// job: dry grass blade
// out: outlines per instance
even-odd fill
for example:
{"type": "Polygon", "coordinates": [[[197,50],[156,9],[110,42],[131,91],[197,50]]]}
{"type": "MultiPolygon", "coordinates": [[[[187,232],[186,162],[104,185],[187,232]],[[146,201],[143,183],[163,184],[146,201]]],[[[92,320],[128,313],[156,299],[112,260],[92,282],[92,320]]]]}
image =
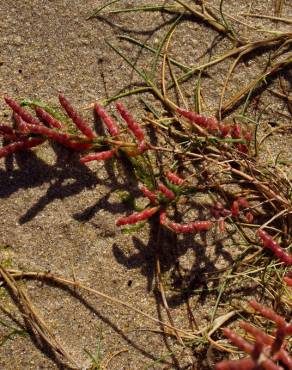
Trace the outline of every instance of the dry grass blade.
{"type": "MultiPolygon", "coordinates": [[[[169,307],[167,301],[163,285],[161,277],[161,271],[159,258],[157,256],[156,261],[156,273],[157,283],[160,293],[165,310],[166,310],[169,321],[170,322],[172,327],[174,327],[174,322],[171,315],[169,307]]],[[[184,344],[181,337],[179,332],[176,330],[175,329],[174,333],[176,337],[182,346],[184,346],[184,344]]]]}
{"type": "Polygon", "coordinates": [[[72,358],[57,339],[48,326],[41,317],[32,303],[28,295],[23,288],[17,285],[15,280],[12,274],[8,271],[0,264],[0,273],[3,279],[11,291],[13,298],[16,302],[20,309],[22,315],[25,322],[35,335],[37,339],[40,338],[42,342],[46,343],[50,349],[59,354],[63,356],[64,360],[74,365],[74,368],[81,368],[79,364],[72,358]]]}
{"type": "Polygon", "coordinates": [[[235,168],[230,168],[230,170],[234,173],[247,180],[257,188],[260,192],[264,193],[271,202],[275,200],[279,202],[282,206],[283,207],[287,207],[288,209],[292,209],[292,206],[291,201],[276,193],[271,187],[252,176],[242,171],[238,170],[235,168]]]}
{"type": "Polygon", "coordinates": [[[262,81],[266,82],[266,79],[272,76],[276,73],[291,65],[292,65],[292,58],[288,58],[284,61],[280,62],[276,64],[266,72],[262,74],[249,83],[248,85],[244,87],[238,92],[228,101],[223,105],[221,109],[222,113],[225,113],[230,110],[237,105],[241,98],[243,97],[258,86],[262,81]]]}
{"type": "Polygon", "coordinates": [[[158,63],[158,60],[161,54],[162,49],[165,43],[167,42],[166,50],[167,50],[169,43],[170,40],[174,32],[182,17],[182,15],[179,15],[172,24],[170,28],[162,39],[158,48],[156,52],[154,61],[151,70],[151,74],[150,72],[151,79],[153,79],[155,75],[158,63]]]}
{"type": "MultiPolygon", "coordinates": [[[[292,38],[292,33],[285,33],[268,39],[252,42],[232,49],[220,56],[204,64],[197,66],[193,68],[189,71],[181,75],[177,80],[178,82],[182,82],[187,80],[191,77],[197,72],[222,62],[228,58],[242,54],[248,54],[262,48],[272,48],[281,45],[285,44],[285,42],[291,42],[292,38]]],[[[174,85],[170,85],[169,88],[173,86],[174,85]]]]}
{"type": "Polygon", "coordinates": [[[198,10],[188,4],[187,4],[180,0],[175,0],[177,3],[181,5],[187,10],[200,19],[206,22],[218,31],[228,35],[232,40],[233,38],[234,37],[229,34],[229,30],[223,25],[215,19],[212,15],[208,14],[204,14],[202,13],[198,10]]]}
{"type": "MultiPolygon", "coordinates": [[[[186,102],[184,98],[183,94],[178,84],[170,63],[170,59],[168,55],[168,50],[170,43],[172,37],[178,24],[179,18],[172,27],[165,40],[166,41],[163,56],[163,61],[161,70],[162,78],[161,77],[162,83],[162,92],[163,96],[166,101],[169,101],[169,98],[167,96],[166,81],[165,83],[166,77],[166,63],[167,63],[171,76],[175,84],[177,90],[185,106],[186,106],[186,102]]],[[[173,105],[175,105],[174,102],[173,105]]]]}
{"type": "Polygon", "coordinates": [[[282,13],[284,2],[284,0],[275,0],[275,6],[274,4],[275,10],[274,8],[274,13],[276,16],[280,16],[282,13]]]}
{"type": "Polygon", "coordinates": [[[260,14],[246,13],[241,13],[240,15],[249,17],[258,18],[268,19],[273,20],[280,21],[285,23],[292,24],[292,20],[288,18],[284,18],[275,16],[264,15],[260,14]]]}
{"type": "Polygon", "coordinates": [[[221,114],[222,107],[223,103],[224,96],[227,88],[228,83],[230,79],[231,75],[239,61],[244,54],[245,53],[241,53],[235,60],[232,64],[227,74],[222,91],[220,95],[220,99],[219,103],[218,114],[220,120],[222,119],[221,114]]]}
{"type": "Polygon", "coordinates": [[[106,357],[106,358],[102,360],[100,366],[101,370],[105,370],[109,369],[109,365],[112,360],[117,356],[118,356],[123,353],[128,352],[128,349],[123,349],[119,350],[106,357]]]}

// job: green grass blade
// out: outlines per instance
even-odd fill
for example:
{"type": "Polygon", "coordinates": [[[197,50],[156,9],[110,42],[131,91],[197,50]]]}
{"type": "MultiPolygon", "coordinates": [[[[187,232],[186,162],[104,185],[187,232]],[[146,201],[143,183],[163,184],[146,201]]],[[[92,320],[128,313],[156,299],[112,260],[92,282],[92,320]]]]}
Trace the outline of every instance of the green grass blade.
{"type": "Polygon", "coordinates": [[[158,118],[159,120],[159,115],[157,111],[144,99],[142,98],[140,98],[140,101],[144,104],[148,111],[149,110],[157,120],[158,118]]]}
{"type": "Polygon", "coordinates": [[[112,102],[122,98],[128,96],[145,92],[152,90],[150,87],[140,87],[142,88],[137,88],[130,90],[128,90],[124,92],[113,96],[109,98],[102,101],[101,103],[105,106],[111,103],[112,102]]]}
{"type": "Polygon", "coordinates": [[[178,6],[173,5],[167,6],[161,5],[153,6],[147,5],[145,6],[129,8],[121,8],[108,11],[107,14],[129,13],[132,12],[146,12],[163,11],[174,12],[178,12],[181,10],[183,10],[183,8],[178,6]]]}
{"type": "Polygon", "coordinates": [[[144,71],[143,72],[138,69],[125,55],[109,42],[107,41],[106,40],[107,45],[111,47],[123,60],[127,62],[127,64],[131,66],[136,73],[143,79],[152,91],[156,96],[159,99],[166,105],[170,106],[171,108],[171,104],[166,101],[165,100],[161,93],[155,84],[149,79],[144,71]]]}
{"type": "MultiPolygon", "coordinates": [[[[142,48],[144,48],[149,51],[156,54],[158,51],[158,50],[145,43],[143,43],[136,39],[126,35],[120,35],[119,38],[133,43],[141,47],[142,48]]],[[[181,63],[176,60],[172,58],[169,58],[169,61],[174,65],[180,68],[185,72],[191,71],[192,69],[186,65],[182,63],[181,63]]],[[[163,55],[161,52],[160,54],[161,58],[163,55]]]]}
{"type": "Polygon", "coordinates": [[[134,71],[148,84],[148,80],[144,72],[140,71],[123,53],[109,42],[109,41],[105,40],[106,44],[112,48],[123,60],[127,62],[127,64],[131,66],[134,71]]]}

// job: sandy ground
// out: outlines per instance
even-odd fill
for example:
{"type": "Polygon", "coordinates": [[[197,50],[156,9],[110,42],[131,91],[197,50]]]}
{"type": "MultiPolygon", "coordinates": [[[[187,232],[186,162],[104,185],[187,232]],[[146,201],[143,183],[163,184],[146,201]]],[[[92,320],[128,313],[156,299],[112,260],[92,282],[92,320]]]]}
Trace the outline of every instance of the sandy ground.
{"type": "MultiPolygon", "coordinates": [[[[115,219],[128,209],[120,200],[117,190],[137,189],[135,183],[126,181],[124,176],[101,163],[88,166],[80,165],[75,155],[57,146],[50,147],[45,145],[28,153],[17,154],[14,158],[0,162],[0,258],[7,266],[29,271],[49,271],[55,274],[77,279],[90,286],[129,303],[155,317],[166,319],[154,289],[153,274],[155,251],[155,227],[148,227],[133,236],[122,235],[115,225],[115,219]]],[[[106,2],[100,0],[0,1],[1,22],[0,27],[0,96],[7,94],[18,100],[24,98],[39,99],[56,106],[58,92],[64,93],[76,107],[82,108],[96,100],[105,99],[140,80],[104,41],[109,40],[117,47],[121,47],[132,61],[139,57],[139,66],[146,69],[154,56],[144,51],[140,56],[139,49],[117,40],[117,35],[126,33],[157,45],[160,36],[165,33],[172,16],[157,13],[119,14],[86,21],[87,17],[95,7],[106,2]]],[[[108,370],[143,369],[152,364],[151,369],[191,369],[187,365],[192,351],[182,349],[177,343],[147,330],[157,328],[153,323],[121,306],[114,305],[80,291],[70,291],[59,286],[28,281],[27,291],[41,315],[70,354],[85,368],[91,362],[85,350],[95,354],[97,343],[101,339],[101,358],[125,350],[111,360],[108,370]],[[164,361],[153,363],[163,357],[164,361]]],[[[232,257],[228,250],[203,249],[205,241],[200,238],[177,240],[175,249],[172,235],[166,234],[160,247],[164,252],[163,272],[171,276],[176,258],[180,256],[185,266],[199,268],[188,272],[195,277],[232,257]]],[[[0,369],[58,369],[67,367],[44,350],[28,335],[14,335],[0,346],[0,369]]],[[[208,60],[210,55],[203,56],[204,50],[211,46],[217,33],[209,28],[190,19],[177,32],[172,48],[175,57],[188,65],[208,60]]],[[[217,107],[218,97],[227,66],[220,65],[212,70],[214,77],[205,83],[207,111],[212,112],[217,107]]],[[[195,298],[191,301],[201,325],[208,316],[216,295],[195,298]]],[[[240,81],[248,79],[262,66],[263,61],[255,59],[247,62],[245,72],[238,70],[237,76],[230,86],[229,97],[240,81]]],[[[184,299],[179,295],[169,293],[176,324],[186,328],[184,299]]],[[[18,311],[9,299],[4,289],[0,287],[0,302],[14,317],[19,318],[18,311]]],[[[5,314],[0,312],[0,339],[12,331],[2,323],[16,326],[5,314]]],[[[137,98],[129,98],[124,101],[138,116],[143,114],[137,98]]],[[[10,122],[10,111],[1,100],[0,121],[10,122]]],[[[267,148],[274,158],[277,154],[276,146],[283,146],[283,138],[279,137],[267,148]]],[[[202,368],[206,361],[194,352],[194,368],[202,368]]],[[[236,7],[245,10],[245,1],[228,4],[230,12],[236,7]]],[[[214,47],[214,53],[225,50],[230,44],[224,41],[214,47]]],[[[281,101],[275,99],[270,102],[275,110],[283,109],[281,101]]],[[[257,5],[257,10],[267,13],[271,4],[257,5]]],[[[124,7],[138,3],[134,1],[122,1],[124,7]]],[[[92,111],[84,111],[84,115],[93,121],[92,111]]],[[[192,97],[192,88],[186,91],[187,97],[192,97]]],[[[270,24],[263,19],[262,26],[270,24]]],[[[280,117],[284,124],[288,118],[280,117]]]]}

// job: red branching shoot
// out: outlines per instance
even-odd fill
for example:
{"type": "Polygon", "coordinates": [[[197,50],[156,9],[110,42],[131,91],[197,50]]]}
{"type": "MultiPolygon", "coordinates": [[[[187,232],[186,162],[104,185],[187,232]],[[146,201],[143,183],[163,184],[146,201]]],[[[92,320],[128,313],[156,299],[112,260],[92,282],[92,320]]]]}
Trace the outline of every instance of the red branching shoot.
{"type": "Polygon", "coordinates": [[[225,208],[224,207],[222,203],[217,201],[217,203],[216,201],[211,209],[211,214],[217,219],[219,219],[221,217],[226,217],[231,215],[231,211],[225,208]]]}
{"type": "Polygon", "coordinates": [[[149,199],[151,203],[155,204],[157,200],[157,195],[153,192],[149,190],[146,186],[142,185],[140,187],[141,192],[142,190],[143,195],[149,199]]]}
{"type": "Polygon", "coordinates": [[[245,213],[245,217],[248,223],[253,223],[254,217],[251,211],[249,211],[245,213]]]}
{"type": "Polygon", "coordinates": [[[116,225],[119,226],[130,224],[134,224],[143,220],[148,219],[154,215],[159,209],[159,207],[157,206],[155,207],[150,208],[143,210],[145,211],[135,213],[127,217],[124,217],[120,218],[116,221],[116,225]]]}
{"type": "Polygon", "coordinates": [[[249,208],[250,204],[249,206],[249,202],[244,198],[241,197],[237,198],[237,201],[239,205],[243,208],[249,208]]]}
{"type": "MultiPolygon", "coordinates": [[[[2,149],[2,156],[8,155],[11,151],[13,152],[21,148],[22,150],[27,149],[33,144],[34,140],[27,143],[27,139],[36,134],[41,137],[39,142],[43,142],[47,138],[56,141],[64,146],[72,149],[76,151],[84,151],[93,147],[93,138],[81,135],[73,135],[63,131],[64,129],[63,124],[53,117],[43,109],[38,107],[35,108],[37,114],[41,120],[47,123],[50,127],[48,128],[39,121],[31,116],[30,114],[11,98],[6,97],[5,100],[13,110],[13,114],[15,121],[15,130],[6,125],[0,125],[0,135],[9,140],[14,142],[2,149]],[[26,144],[20,143],[24,140],[26,144]]],[[[91,137],[91,130],[78,115],[73,109],[65,98],[61,96],[60,100],[70,113],[70,117],[73,117],[77,126],[91,137]]]]}
{"type": "Polygon", "coordinates": [[[219,219],[218,224],[219,232],[223,233],[225,230],[225,223],[224,219],[219,219]]]}
{"type": "Polygon", "coordinates": [[[35,110],[38,116],[41,120],[46,122],[51,128],[62,129],[63,127],[62,123],[58,120],[53,117],[43,109],[39,107],[36,107],[35,110]]]}
{"type": "Polygon", "coordinates": [[[22,130],[27,133],[31,133],[38,134],[45,136],[58,142],[62,144],[65,144],[69,141],[78,138],[76,135],[72,135],[67,133],[62,133],[52,129],[46,127],[42,125],[35,125],[26,123],[22,123],[22,130]]]}
{"type": "MultiPolygon", "coordinates": [[[[261,367],[266,370],[284,370],[283,367],[281,367],[272,362],[271,360],[267,359],[268,360],[265,360],[261,363],[261,367]]],[[[258,365],[255,369],[255,370],[259,368],[259,367],[258,365]]]]}
{"type": "Polygon", "coordinates": [[[163,210],[160,210],[159,218],[161,226],[162,225],[166,225],[167,220],[166,216],[166,212],[165,209],[161,209],[163,210]]]}
{"type": "Polygon", "coordinates": [[[148,151],[149,146],[148,145],[145,141],[146,140],[141,140],[143,141],[139,142],[137,149],[138,153],[141,154],[145,152],[147,149],[148,151]]]}
{"type": "Polygon", "coordinates": [[[173,201],[176,197],[175,193],[166,187],[163,183],[159,183],[158,186],[159,189],[163,195],[167,198],[172,201],[172,199],[173,201]]]}
{"type": "Polygon", "coordinates": [[[232,125],[231,132],[231,137],[234,138],[238,139],[240,138],[242,133],[241,131],[241,127],[237,124],[236,123],[233,127],[232,125]]]}
{"type": "Polygon", "coordinates": [[[220,123],[219,126],[220,136],[224,137],[222,138],[227,137],[231,130],[231,126],[226,124],[220,123]]]}
{"type": "Polygon", "coordinates": [[[207,126],[210,131],[217,131],[219,129],[219,125],[217,119],[214,117],[209,117],[207,120],[207,125],[209,126],[207,126]]]}
{"type": "Polygon", "coordinates": [[[239,326],[256,338],[256,337],[260,339],[262,343],[266,344],[267,345],[272,345],[274,338],[267,334],[263,332],[259,329],[244,321],[240,321],[242,322],[239,322],[239,326]]]}
{"type": "Polygon", "coordinates": [[[261,229],[259,229],[257,233],[264,247],[269,249],[274,253],[277,258],[287,265],[292,265],[292,255],[285,252],[275,240],[268,233],[261,229]]]}
{"type": "Polygon", "coordinates": [[[44,142],[44,140],[40,138],[32,138],[30,139],[26,139],[19,141],[14,142],[5,146],[1,148],[0,149],[0,158],[3,157],[7,156],[20,150],[25,150],[36,146],[39,145],[44,142]]]}
{"type": "Polygon", "coordinates": [[[238,201],[234,201],[231,208],[231,212],[233,217],[238,217],[239,215],[239,205],[238,201]]]}
{"type": "Polygon", "coordinates": [[[251,359],[240,359],[242,360],[228,361],[223,361],[217,364],[216,363],[215,370],[255,370],[256,368],[256,363],[251,359]]]}
{"type": "Polygon", "coordinates": [[[195,112],[188,111],[180,108],[177,108],[177,112],[190,121],[195,123],[196,124],[205,128],[208,128],[208,123],[209,117],[201,116],[203,115],[198,114],[195,112]]]}
{"type": "Polygon", "coordinates": [[[252,344],[251,344],[245,340],[240,336],[235,333],[231,330],[227,328],[224,328],[223,330],[224,334],[226,335],[231,342],[243,351],[249,354],[252,354],[254,348],[252,344]]]}
{"type": "Polygon", "coordinates": [[[14,112],[18,114],[24,121],[31,124],[38,125],[41,123],[23,108],[15,101],[11,98],[6,96],[7,97],[4,97],[5,102],[8,104],[13,111],[14,112]]]}
{"type": "MultiPolygon", "coordinates": [[[[14,121],[15,119],[16,128],[20,133],[24,134],[28,134],[30,132],[27,129],[27,124],[18,114],[14,112],[13,115],[14,121]]],[[[36,125],[37,127],[40,125],[36,125]]]]}
{"type": "Polygon", "coordinates": [[[60,94],[59,96],[59,100],[63,108],[64,108],[68,115],[72,120],[81,132],[90,139],[92,139],[96,137],[96,135],[93,131],[89,126],[74,109],[69,102],[64,96],[60,94]]]}
{"type": "Polygon", "coordinates": [[[133,118],[123,105],[122,103],[118,102],[116,105],[117,108],[122,118],[124,119],[128,126],[131,131],[139,142],[143,142],[145,138],[144,136],[144,132],[140,125],[141,124],[136,123],[133,118]]]}
{"type": "Polygon", "coordinates": [[[245,140],[247,141],[251,141],[252,139],[252,133],[250,132],[246,132],[244,136],[245,140]]]}
{"type": "Polygon", "coordinates": [[[15,132],[15,131],[12,127],[2,124],[0,124],[0,136],[4,137],[6,139],[11,140],[13,141],[18,139],[19,138],[19,134],[15,132]]]}
{"type": "Polygon", "coordinates": [[[284,277],[283,281],[284,279],[284,281],[287,285],[292,287],[292,272],[290,272],[284,277]]]}
{"type": "Polygon", "coordinates": [[[274,322],[279,326],[281,326],[285,325],[285,321],[284,318],[277,314],[272,310],[266,307],[265,307],[256,301],[255,300],[251,300],[249,303],[252,308],[261,314],[261,315],[274,322]]]}
{"type": "Polygon", "coordinates": [[[15,133],[13,129],[12,128],[12,127],[2,124],[0,124],[0,134],[4,136],[7,135],[14,135],[15,133]]]}
{"type": "Polygon", "coordinates": [[[167,171],[166,174],[167,179],[172,183],[179,186],[183,185],[185,180],[181,178],[177,175],[170,171],[167,171]]]}
{"type": "Polygon", "coordinates": [[[91,161],[95,161],[106,160],[110,158],[115,154],[115,150],[106,150],[108,151],[104,151],[96,153],[90,154],[81,158],[80,161],[82,163],[90,162],[91,161]]]}
{"type": "Polygon", "coordinates": [[[184,224],[176,223],[167,219],[166,213],[165,209],[160,212],[160,222],[163,226],[164,225],[172,230],[176,233],[183,233],[200,232],[209,230],[213,225],[213,221],[199,221],[191,222],[187,224],[184,224]]]}
{"type": "MultiPolygon", "coordinates": [[[[202,127],[208,131],[213,135],[223,138],[230,137],[234,139],[240,139],[244,141],[250,141],[253,135],[249,132],[245,134],[243,133],[241,128],[239,124],[236,124],[232,126],[227,125],[223,123],[219,123],[215,117],[209,117],[203,116],[194,112],[188,111],[177,107],[177,112],[187,119],[191,122],[201,127],[202,127]]],[[[234,143],[237,150],[243,153],[248,153],[248,148],[246,144],[238,142],[240,143],[234,143]]]]}
{"type": "Polygon", "coordinates": [[[118,136],[120,133],[120,131],[116,122],[110,117],[102,106],[96,102],[94,107],[96,112],[100,117],[103,121],[107,128],[111,136],[118,136]]]}
{"type": "MultiPolygon", "coordinates": [[[[233,201],[231,208],[231,215],[237,219],[240,215],[242,211],[244,211],[244,215],[247,222],[252,223],[254,219],[254,217],[253,213],[249,210],[248,210],[250,206],[248,200],[240,197],[233,201]]],[[[228,216],[228,210],[221,208],[223,209],[218,209],[217,210],[215,206],[214,207],[212,212],[215,218],[219,218],[219,216],[223,217],[224,216],[228,216]]]]}
{"type": "Polygon", "coordinates": [[[65,147],[73,149],[74,151],[78,151],[80,152],[85,151],[91,148],[93,144],[79,141],[75,141],[71,140],[70,141],[66,141],[61,144],[65,146],[65,147]]]}
{"type": "Polygon", "coordinates": [[[286,326],[285,329],[286,336],[287,335],[292,335],[292,322],[291,324],[286,326]]]}
{"type": "Polygon", "coordinates": [[[283,350],[279,351],[276,356],[274,356],[276,361],[276,359],[280,361],[285,365],[286,365],[287,369],[292,370],[292,359],[287,351],[283,350]]]}
{"type": "Polygon", "coordinates": [[[225,369],[241,369],[241,365],[246,363],[243,361],[246,360],[250,369],[255,370],[261,369],[272,370],[281,370],[284,368],[278,365],[278,361],[281,361],[290,370],[292,369],[292,359],[285,349],[286,344],[285,337],[292,334],[292,325],[286,323],[285,319],[272,310],[264,306],[253,300],[248,303],[259,313],[266,318],[272,321],[276,324],[276,331],[274,337],[271,336],[246,322],[240,322],[240,326],[247,332],[252,335],[255,339],[254,343],[249,343],[239,335],[227,328],[223,329],[224,333],[228,337],[230,341],[243,351],[251,356],[251,358],[237,361],[222,361],[215,366],[216,370],[225,369]]]}

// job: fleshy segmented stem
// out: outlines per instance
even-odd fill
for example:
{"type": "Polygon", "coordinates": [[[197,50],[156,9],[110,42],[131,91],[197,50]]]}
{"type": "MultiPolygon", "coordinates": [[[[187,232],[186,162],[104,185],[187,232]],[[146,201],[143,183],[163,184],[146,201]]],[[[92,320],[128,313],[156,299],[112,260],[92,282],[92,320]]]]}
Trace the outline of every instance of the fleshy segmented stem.
{"type": "Polygon", "coordinates": [[[81,117],[75,110],[71,105],[67,99],[61,94],[60,93],[59,98],[60,103],[67,113],[68,115],[72,120],[80,131],[86,136],[90,139],[95,139],[96,135],[86,122],[81,117]]]}
{"type": "Polygon", "coordinates": [[[292,266],[292,255],[285,252],[275,240],[268,233],[261,229],[260,228],[257,232],[257,233],[264,247],[270,249],[275,255],[277,257],[285,264],[290,266],[291,264],[292,266]]]}
{"type": "Polygon", "coordinates": [[[217,119],[214,117],[208,117],[198,114],[195,112],[189,111],[179,108],[177,108],[177,112],[190,121],[193,122],[199,126],[203,127],[212,131],[218,130],[219,129],[219,125],[217,119]]]}
{"type": "Polygon", "coordinates": [[[253,350],[253,345],[248,342],[228,328],[223,328],[223,331],[226,337],[228,337],[229,340],[239,348],[245,352],[249,354],[252,354],[253,350]]]}
{"type": "Polygon", "coordinates": [[[159,209],[158,205],[157,207],[148,208],[141,212],[133,213],[132,215],[125,217],[120,218],[116,221],[116,225],[119,226],[130,224],[134,224],[138,222],[142,221],[149,218],[155,214],[159,209]]]}
{"type": "Polygon", "coordinates": [[[0,124],[0,136],[4,137],[5,139],[12,140],[19,140],[20,137],[18,136],[21,136],[17,133],[15,131],[12,127],[2,124],[0,124]]]}
{"type": "Polygon", "coordinates": [[[249,305],[255,310],[261,314],[261,315],[274,322],[279,326],[281,326],[285,325],[285,321],[283,317],[279,315],[274,311],[262,305],[256,301],[255,300],[251,300],[250,302],[249,300],[249,305]]]}
{"type": "Polygon", "coordinates": [[[81,158],[80,161],[82,163],[84,163],[97,160],[97,161],[102,160],[106,160],[114,156],[115,150],[106,150],[108,151],[104,151],[96,153],[90,154],[81,158]]]}
{"type": "Polygon", "coordinates": [[[158,188],[164,196],[170,200],[174,200],[176,197],[176,195],[162,183],[159,183],[158,186],[158,188]]]}
{"type": "Polygon", "coordinates": [[[62,129],[63,127],[62,123],[53,117],[47,112],[43,109],[39,107],[35,107],[35,110],[39,118],[49,124],[50,127],[58,129],[62,129]]]}
{"type": "Polygon", "coordinates": [[[134,121],[133,117],[131,115],[126,109],[122,103],[118,102],[116,105],[117,109],[119,112],[121,116],[125,121],[132,132],[139,142],[145,141],[144,132],[138,123],[134,121]]]}
{"type": "Polygon", "coordinates": [[[170,171],[167,171],[165,175],[166,175],[167,179],[172,183],[176,185],[181,186],[184,182],[186,180],[184,180],[174,173],[170,171]]]}
{"type": "Polygon", "coordinates": [[[228,361],[230,360],[222,361],[215,365],[215,370],[254,370],[256,366],[256,362],[251,359],[240,359],[242,360],[228,361]]]}
{"type": "Polygon", "coordinates": [[[176,233],[183,233],[200,232],[209,230],[213,225],[213,221],[199,221],[191,222],[187,224],[184,224],[176,223],[167,219],[166,212],[165,210],[161,210],[160,213],[160,224],[164,225],[172,230],[176,233]]]}
{"type": "Polygon", "coordinates": [[[35,125],[22,122],[21,125],[23,132],[28,133],[40,134],[56,141],[64,145],[68,143],[68,141],[76,140],[77,139],[82,139],[76,135],[72,135],[67,133],[59,132],[42,125],[35,125]]]}
{"type": "Polygon", "coordinates": [[[25,150],[36,146],[42,144],[44,141],[44,139],[38,138],[33,138],[29,139],[25,139],[21,141],[17,141],[0,148],[0,158],[16,152],[21,150],[25,150]]]}
{"type": "Polygon", "coordinates": [[[96,112],[100,117],[103,121],[107,128],[111,136],[118,136],[120,133],[120,131],[116,122],[110,117],[102,106],[96,102],[94,106],[96,112]]]}
{"type": "Polygon", "coordinates": [[[146,186],[142,185],[139,186],[141,187],[139,187],[145,197],[147,197],[150,201],[150,202],[155,204],[157,200],[157,195],[153,192],[149,190],[146,186]]]}
{"type": "Polygon", "coordinates": [[[5,96],[4,99],[5,101],[15,113],[19,115],[25,122],[35,125],[39,125],[41,123],[36,119],[15,101],[11,98],[7,96],[5,96]]]}
{"type": "Polygon", "coordinates": [[[231,212],[233,217],[238,217],[239,215],[239,206],[238,201],[234,201],[232,204],[231,208],[231,212]]]}

